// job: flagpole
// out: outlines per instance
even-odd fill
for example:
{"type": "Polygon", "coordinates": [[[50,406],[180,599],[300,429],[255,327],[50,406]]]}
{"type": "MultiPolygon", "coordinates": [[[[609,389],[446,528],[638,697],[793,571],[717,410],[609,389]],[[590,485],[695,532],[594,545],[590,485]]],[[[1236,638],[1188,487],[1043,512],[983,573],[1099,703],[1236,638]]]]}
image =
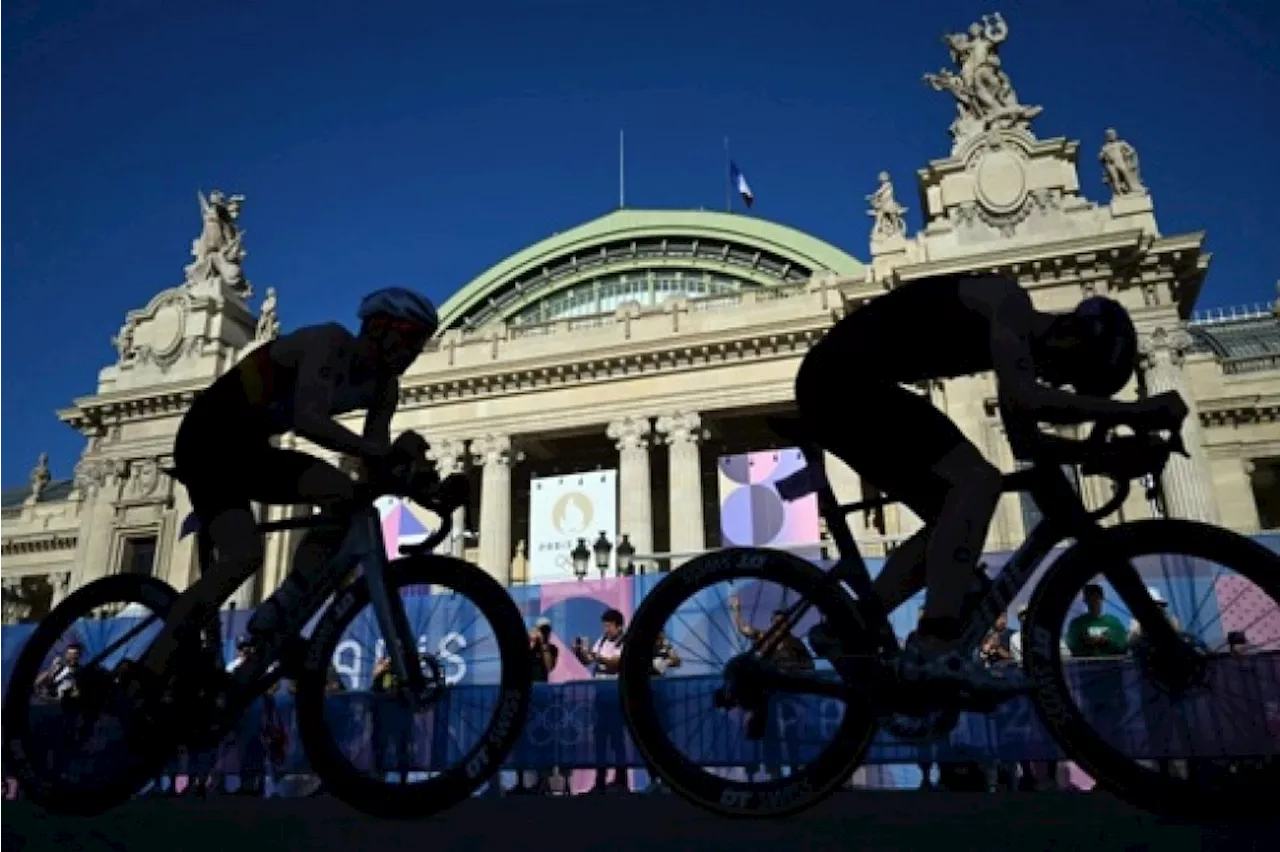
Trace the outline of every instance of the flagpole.
{"type": "Polygon", "coordinates": [[[725,163],[724,164],[725,169],[726,203],[726,212],[732,213],[732,192],[731,163],[729,151],[729,138],[725,135],[724,140],[725,163]]]}
{"type": "Polygon", "coordinates": [[[625,158],[624,135],[624,130],[620,129],[619,134],[619,208],[625,208],[625,158]]]}

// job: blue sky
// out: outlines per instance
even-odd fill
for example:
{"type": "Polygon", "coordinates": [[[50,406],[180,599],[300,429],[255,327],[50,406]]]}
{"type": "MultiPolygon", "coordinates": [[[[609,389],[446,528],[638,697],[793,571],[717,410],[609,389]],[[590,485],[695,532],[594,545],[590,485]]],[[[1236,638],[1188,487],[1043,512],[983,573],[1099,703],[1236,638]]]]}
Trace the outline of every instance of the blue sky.
{"type": "Polygon", "coordinates": [[[504,256],[538,239],[609,211],[617,204],[617,135],[626,128],[628,206],[720,209],[724,199],[723,137],[756,191],[756,215],[792,224],[866,258],[869,222],[863,201],[880,169],[891,171],[914,228],[920,224],[914,170],[948,153],[952,102],[920,81],[948,60],[938,38],[999,7],[1012,29],[1003,60],[1023,101],[1045,106],[1036,132],[1081,139],[1081,177],[1086,196],[1105,199],[1095,155],[1104,129],[1113,125],[1138,148],[1164,233],[1206,230],[1214,261],[1201,306],[1269,301],[1280,273],[1280,173],[1273,161],[1280,120],[1280,3],[1098,0],[1054,3],[899,1],[887,4],[800,0],[518,0],[225,3],[8,0],[3,7],[3,482],[22,483],[40,451],[50,451],[55,476],[68,476],[84,444],[52,412],[95,389],[97,371],[115,358],[109,341],[128,312],[179,281],[199,224],[195,190],[217,188],[246,194],[247,271],[258,293],[276,287],[284,328],[351,316],[360,293],[399,282],[443,298],[504,256]]]}

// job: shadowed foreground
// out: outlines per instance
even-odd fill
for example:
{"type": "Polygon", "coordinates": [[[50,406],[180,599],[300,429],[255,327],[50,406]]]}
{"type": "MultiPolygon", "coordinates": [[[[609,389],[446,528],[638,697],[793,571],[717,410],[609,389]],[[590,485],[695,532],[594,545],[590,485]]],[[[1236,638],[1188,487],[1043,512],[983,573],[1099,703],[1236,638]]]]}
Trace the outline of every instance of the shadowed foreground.
{"type": "Polygon", "coordinates": [[[262,800],[227,796],[207,800],[171,799],[140,800],[95,819],[57,819],[21,802],[3,805],[3,844],[6,852],[80,849],[84,852],[196,852],[309,850],[313,852],[431,848],[462,852],[548,848],[560,852],[591,850],[660,852],[731,850],[911,850],[1073,850],[1150,849],[1162,852],[1220,849],[1236,852],[1274,847],[1280,828],[1180,826],[1129,808],[1107,796],[1057,793],[995,794],[866,792],[840,794],[809,813],[783,820],[745,821],[722,819],[696,809],[671,796],[475,799],[435,819],[407,822],[369,820],[333,799],[262,800]]]}

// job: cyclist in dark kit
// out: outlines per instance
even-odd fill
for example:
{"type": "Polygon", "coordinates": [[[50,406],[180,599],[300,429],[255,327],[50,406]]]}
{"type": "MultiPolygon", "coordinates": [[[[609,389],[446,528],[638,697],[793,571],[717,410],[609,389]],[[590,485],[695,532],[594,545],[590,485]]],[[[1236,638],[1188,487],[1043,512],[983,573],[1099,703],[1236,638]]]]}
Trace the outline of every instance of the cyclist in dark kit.
{"type": "Polygon", "coordinates": [[[1027,293],[1014,281],[994,275],[954,275],[915,280],[873,299],[838,322],[806,356],[795,379],[796,402],[808,434],[889,497],[904,503],[924,521],[924,527],[890,555],[875,583],[875,591],[890,612],[925,586],[927,599],[916,637],[900,657],[903,682],[944,683],[970,691],[1001,695],[1021,691],[1025,685],[1015,673],[991,670],[953,650],[960,637],[966,597],[975,586],[977,565],[1001,491],[1002,475],[930,400],[903,385],[994,371],[998,390],[998,404],[1014,456],[1020,459],[1079,459],[1078,442],[1041,433],[1040,424],[1068,425],[1102,420],[1144,430],[1178,430],[1187,413],[1185,402],[1173,391],[1129,403],[1109,399],[1128,384],[1136,368],[1137,340],[1133,324],[1123,306],[1105,297],[1088,297],[1068,314],[1036,311],[1027,293]]]}
{"type": "MultiPolygon", "coordinates": [[[[154,677],[164,676],[182,630],[197,628],[213,615],[210,608],[230,596],[263,565],[264,548],[250,503],[329,505],[353,498],[353,482],[344,472],[310,454],[272,447],[271,439],[291,431],[319,446],[360,460],[369,472],[413,465],[423,459],[428,445],[418,434],[408,431],[392,442],[389,427],[399,399],[399,380],[439,326],[437,311],[428,298],[402,288],[386,288],[367,295],[359,306],[360,331],[355,336],[337,322],[302,328],[255,349],[197,397],[180,426],[174,447],[175,475],[186,487],[199,522],[210,534],[215,550],[213,567],[180,597],[144,662],[154,677]],[[335,415],[366,409],[363,434],[356,434],[335,421],[335,415]]],[[[247,639],[255,648],[254,659],[268,666],[274,659],[272,646],[287,632],[303,626],[288,624],[291,612],[299,611],[314,577],[339,542],[331,530],[312,530],[296,550],[293,570],[274,595],[257,608],[247,627],[247,639]]],[[[264,672],[245,665],[235,678],[249,682],[264,672]]]]}

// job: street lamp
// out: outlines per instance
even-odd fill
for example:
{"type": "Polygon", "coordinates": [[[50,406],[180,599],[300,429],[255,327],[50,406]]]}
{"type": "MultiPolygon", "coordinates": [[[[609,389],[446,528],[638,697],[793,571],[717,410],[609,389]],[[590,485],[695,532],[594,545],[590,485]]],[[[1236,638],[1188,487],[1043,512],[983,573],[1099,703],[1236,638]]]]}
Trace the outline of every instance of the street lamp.
{"type": "Polygon", "coordinates": [[[617,572],[619,576],[629,576],[634,573],[633,563],[633,559],[635,552],[634,546],[630,543],[628,534],[622,534],[621,540],[616,549],[617,565],[617,572]]]}
{"type": "Polygon", "coordinates": [[[610,558],[613,547],[612,543],[608,540],[604,531],[600,531],[599,537],[593,545],[596,566],[600,573],[603,580],[610,564],[610,558]]]}
{"type": "Polygon", "coordinates": [[[579,538],[577,546],[571,551],[571,556],[574,574],[580,582],[584,580],[587,574],[591,553],[587,546],[584,538],[579,538]]]}

